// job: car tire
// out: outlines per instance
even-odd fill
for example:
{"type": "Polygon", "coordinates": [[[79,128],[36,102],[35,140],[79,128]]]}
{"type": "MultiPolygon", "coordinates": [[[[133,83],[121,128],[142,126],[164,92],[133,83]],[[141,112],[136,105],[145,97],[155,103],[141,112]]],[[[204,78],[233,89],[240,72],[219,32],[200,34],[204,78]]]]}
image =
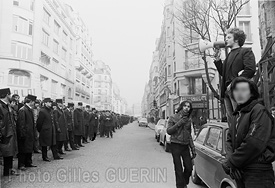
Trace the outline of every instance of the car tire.
{"type": "Polygon", "coordinates": [[[164,139],[164,149],[166,152],[170,152],[170,143],[169,145],[166,141],[166,139],[164,139]]]}
{"type": "Polygon", "coordinates": [[[160,136],[157,136],[157,142],[161,141],[160,140],[160,136]]]}
{"type": "Polygon", "coordinates": [[[201,185],[202,184],[202,180],[200,178],[197,174],[196,172],[195,165],[193,165],[193,169],[191,177],[191,179],[194,184],[201,185]]]}

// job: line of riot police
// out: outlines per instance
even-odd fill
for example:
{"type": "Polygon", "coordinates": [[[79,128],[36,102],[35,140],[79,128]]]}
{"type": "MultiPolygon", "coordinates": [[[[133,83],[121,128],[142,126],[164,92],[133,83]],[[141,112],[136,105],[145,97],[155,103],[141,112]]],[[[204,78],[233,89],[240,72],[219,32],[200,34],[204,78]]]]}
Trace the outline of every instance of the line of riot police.
{"type": "Polygon", "coordinates": [[[82,102],[78,102],[76,106],[72,103],[64,104],[62,99],[57,99],[54,101],[50,98],[44,98],[43,101],[38,100],[36,96],[32,95],[26,96],[23,103],[19,103],[19,96],[15,94],[11,96],[10,88],[0,89],[0,160],[3,156],[3,176],[19,175],[18,171],[13,169],[13,157],[18,156],[18,170],[24,171],[31,167],[38,167],[32,163],[33,153],[42,153],[42,160],[47,162],[51,161],[48,155],[48,150],[52,150],[52,156],[54,160],[62,160],[66,150],[68,152],[74,150],[78,150],[86,144],[95,140],[98,134],[103,137],[113,138],[113,134],[116,129],[120,129],[125,125],[133,121],[133,117],[126,115],[121,115],[108,110],[98,111],[88,105],[84,107],[82,102]]]}

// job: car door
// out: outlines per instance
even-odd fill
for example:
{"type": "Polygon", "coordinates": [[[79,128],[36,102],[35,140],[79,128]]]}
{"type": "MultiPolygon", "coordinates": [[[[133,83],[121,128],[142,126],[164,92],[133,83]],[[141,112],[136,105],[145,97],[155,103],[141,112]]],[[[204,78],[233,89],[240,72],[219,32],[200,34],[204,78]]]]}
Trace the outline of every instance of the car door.
{"type": "Polygon", "coordinates": [[[198,134],[196,138],[194,143],[196,148],[197,155],[194,162],[195,164],[195,169],[198,175],[203,179],[205,178],[205,169],[204,164],[205,158],[204,154],[205,155],[204,143],[208,133],[209,129],[208,127],[203,127],[198,134]]]}
{"type": "Polygon", "coordinates": [[[219,158],[221,154],[218,152],[217,148],[219,144],[219,138],[222,134],[222,128],[214,126],[211,126],[204,144],[202,150],[204,153],[202,160],[202,164],[204,165],[204,177],[203,179],[208,186],[212,188],[217,188],[219,187],[219,183],[217,180],[217,173],[218,173],[220,169],[220,165],[218,159],[219,158]]]}

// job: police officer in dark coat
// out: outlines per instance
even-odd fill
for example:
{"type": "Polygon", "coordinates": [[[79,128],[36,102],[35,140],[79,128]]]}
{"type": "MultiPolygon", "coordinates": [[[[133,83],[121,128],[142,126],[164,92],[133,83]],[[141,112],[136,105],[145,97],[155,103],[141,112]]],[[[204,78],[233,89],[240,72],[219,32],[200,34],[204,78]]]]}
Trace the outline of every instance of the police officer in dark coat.
{"type": "Polygon", "coordinates": [[[57,145],[58,153],[61,154],[65,154],[62,149],[63,146],[65,142],[68,138],[67,121],[65,117],[65,115],[63,111],[63,100],[61,99],[56,99],[57,108],[53,112],[54,119],[54,123],[56,128],[57,133],[56,136],[57,145]]]}
{"type": "Polygon", "coordinates": [[[23,107],[19,109],[19,114],[17,122],[17,128],[18,148],[18,152],[19,150],[18,157],[18,169],[21,170],[26,170],[25,166],[26,167],[36,167],[36,166],[32,164],[32,154],[34,150],[35,144],[35,133],[36,129],[35,128],[33,112],[32,110],[34,106],[35,101],[37,97],[32,95],[28,95],[25,99],[24,103],[25,103],[23,107]]]}
{"type": "Polygon", "coordinates": [[[73,130],[74,128],[73,121],[73,117],[74,103],[68,103],[68,107],[66,108],[64,112],[66,120],[67,120],[68,133],[68,137],[69,137],[66,143],[65,144],[65,149],[66,151],[70,150],[68,148],[68,144],[70,144],[71,149],[74,150],[78,150],[75,146],[74,138],[74,134],[73,130]]]}
{"type": "Polygon", "coordinates": [[[14,175],[18,175],[14,169],[13,168],[13,158],[17,153],[17,142],[16,125],[13,119],[11,111],[9,104],[11,100],[11,93],[9,88],[4,88],[6,89],[0,89],[0,148],[1,154],[2,152],[4,166],[3,171],[3,175],[6,176],[14,175]]]}
{"type": "Polygon", "coordinates": [[[108,139],[111,135],[111,138],[113,138],[113,118],[111,113],[109,112],[111,111],[106,111],[103,118],[104,123],[106,127],[106,135],[108,139]]]}
{"type": "Polygon", "coordinates": [[[90,121],[90,132],[89,137],[91,141],[94,141],[97,135],[98,128],[99,118],[97,112],[95,108],[92,108],[91,116],[90,121]]]}
{"type": "Polygon", "coordinates": [[[44,102],[44,107],[41,108],[37,121],[37,129],[40,134],[39,135],[39,139],[40,145],[42,148],[42,159],[45,161],[51,162],[47,156],[47,146],[50,146],[55,160],[64,159],[57,154],[56,137],[56,129],[54,123],[52,109],[52,103],[53,101],[49,98],[45,98],[43,102],[44,102]]]}
{"type": "Polygon", "coordinates": [[[84,143],[89,143],[88,140],[90,125],[90,121],[91,117],[90,112],[90,106],[88,105],[86,105],[86,107],[83,113],[84,113],[84,135],[83,139],[84,143]]]}
{"type": "Polygon", "coordinates": [[[74,111],[73,115],[74,119],[74,127],[75,143],[80,147],[84,147],[81,142],[81,137],[83,136],[84,122],[83,123],[84,119],[83,112],[82,108],[83,104],[82,102],[78,102],[78,106],[77,107],[74,111]]]}

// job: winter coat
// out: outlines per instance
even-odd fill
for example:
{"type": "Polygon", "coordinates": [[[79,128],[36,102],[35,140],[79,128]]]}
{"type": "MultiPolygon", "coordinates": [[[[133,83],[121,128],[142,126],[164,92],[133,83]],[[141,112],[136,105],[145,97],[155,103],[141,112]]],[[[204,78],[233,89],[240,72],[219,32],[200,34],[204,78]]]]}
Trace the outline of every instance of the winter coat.
{"type": "Polygon", "coordinates": [[[52,109],[46,107],[42,107],[40,111],[38,116],[37,123],[37,129],[40,134],[39,135],[39,140],[40,146],[51,146],[56,145],[56,128],[55,128],[53,116],[52,109]]]}
{"type": "Polygon", "coordinates": [[[250,168],[263,168],[267,165],[268,167],[274,161],[275,157],[275,128],[273,128],[271,115],[268,112],[265,107],[256,100],[253,101],[241,108],[240,109],[237,107],[236,111],[233,113],[234,117],[231,125],[228,132],[226,144],[226,149],[228,161],[234,166],[241,169],[250,168]]]}
{"type": "Polygon", "coordinates": [[[215,66],[216,66],[219,73],[222,77],[221,86],[221,97],[224,98],[227,87],[232,81],[236,77],[240,76],[245,77],[249,79],[253,77],[255,73],[256,69],[256,66],[255,57],[251,49],[247,48],[239,47],[235,52],[231,51],[230,53],[234,53],[234,57],[230,58],[231,61],[228,60],[229,54],[223,63],[221,60],[217,61],[214,61],[215,66]],[[238,74],[238,73],[243,70],[243,72],[239,75],[238,74]]]}
{"type": "Polygon", "coordinates": [[[74,120],[74,135],[81,136],[83,136],[84,132],[84,119],[83,112],[82,110],[77,108],[78,109],[75,109],[73,114],[74,120]]]}
{"type": "Polygon", "coordinates": [[[53,111],[54,123],[54,124],[56,128],[56,140],[59,141],[64,141],[68,140],[68,135],[67,120],[66,120],[64,112],[58,107],[57,108],[57,109],[53,111]]]}
{"type": "Polygon", "coordinates": [[[17,123],[17,131],[18,145],[18,149],[19,153],[32,153],[34,148],[35,140],[35,128],[33,112],[31,108],[25,104],[19,111],[19,113],[17,123]]]}
{"type": "Polygon", "coordinates": [[[5,104],[4,102],[0,100],[0,153],[1,153],[3,157],[7,157],[14,156],[16,155],[18,151],[17,140],[16,127],[12,114],[10,106],[5,104]]]}

